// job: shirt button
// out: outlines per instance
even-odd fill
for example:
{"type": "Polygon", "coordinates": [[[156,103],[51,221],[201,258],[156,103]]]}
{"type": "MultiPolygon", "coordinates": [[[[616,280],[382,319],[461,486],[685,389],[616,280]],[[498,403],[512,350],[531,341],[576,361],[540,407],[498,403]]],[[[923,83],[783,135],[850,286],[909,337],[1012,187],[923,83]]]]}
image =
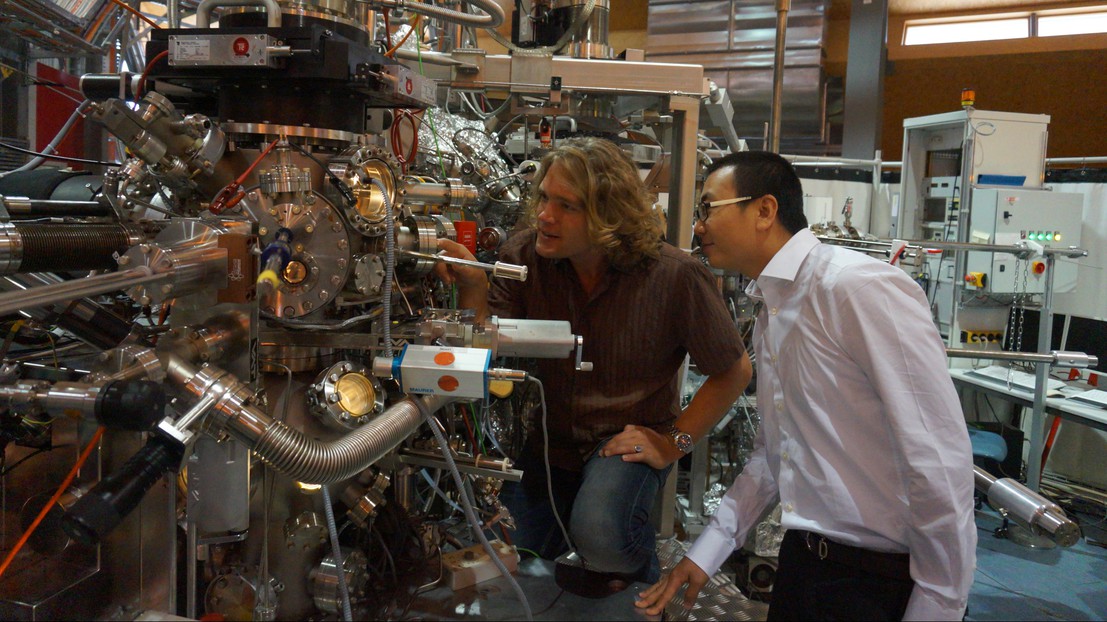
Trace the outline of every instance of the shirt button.
{"type": "Polygon", "coordinates": [[[773,355],[770,355],[770,359],[773,363],[777,362],[777,357],[774,353],[773,355]]]}
{"type": "Polygon", "coordinates": [[[784,504],[783,509],[788,512],[792,512],[794,508],[792,504],[791,503],[788,503],[784,504]]]}
{"type": "Polygon", "coordinates": [[[790,459],[789,456],[789,455],[786,451],[781,454],[782,459],[786,461],[790,459]]]}
{"type": "Polygon", "coordinates": [[[781,400],[777,400],[775,401],[774,402],[774,407],[779,410],[783,408],[783,401],[781,400]]]}
{"type": "Polygon", "coordinates": [[[774,307],[770,309],[770,314],[775,316],[778,312],[778,308],[774,307]]]}

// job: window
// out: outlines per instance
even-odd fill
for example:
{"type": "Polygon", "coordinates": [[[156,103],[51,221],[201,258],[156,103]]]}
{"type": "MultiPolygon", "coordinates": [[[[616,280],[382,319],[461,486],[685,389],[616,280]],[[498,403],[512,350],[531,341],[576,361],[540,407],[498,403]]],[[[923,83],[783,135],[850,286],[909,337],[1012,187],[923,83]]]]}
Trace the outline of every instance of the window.
{"type": "Polygon", "coordinates": [[[1025,38],[1029,37],[1029,21],[1027,17],[1010,19],[999,19],[933,23],[917,23],[907,22],[904,45],[918,45],[1025,38]]]}
{"type": "Polygon", "coordinates": [[[1107,6],[1093,6],[1077,9],[982,15],[978,16],[911,20],[906,21],[903,42],[904,46],[1016,39],[1025,39],[1033,36],[1046,37],[1101,33],[1107,33],[1107,6]]]}
{"type": "Polygon", "coordinates": [[[1037,34],[1042,37],[1100,33],[1107,33],[1107,10],[1098,12],[1057,14],[1042,14],[1037,16],[1037,34]]]}

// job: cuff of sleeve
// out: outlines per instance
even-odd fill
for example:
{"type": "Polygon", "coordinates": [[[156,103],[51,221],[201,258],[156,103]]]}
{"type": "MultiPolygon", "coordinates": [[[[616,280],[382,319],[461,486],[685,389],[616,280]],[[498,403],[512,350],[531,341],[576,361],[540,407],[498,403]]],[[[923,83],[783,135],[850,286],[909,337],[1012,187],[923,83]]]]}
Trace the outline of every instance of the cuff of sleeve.
{"type": "Polygon", "coordinates": [[[688,552],[686,556],[706,573],[709,577],[714,575],[734,550],[735,546],[734,540],[718,530],[709,526],[697,539],[688,552]]]}
{"type": "Polygon", "coordinates": [[[939,600],[922,590],[917,585],[913,591],[906,609],[903,620],[908,621],[959,621],[963,619],[966,611],[967,602],[957,603],[943,599],[939,600]]]}

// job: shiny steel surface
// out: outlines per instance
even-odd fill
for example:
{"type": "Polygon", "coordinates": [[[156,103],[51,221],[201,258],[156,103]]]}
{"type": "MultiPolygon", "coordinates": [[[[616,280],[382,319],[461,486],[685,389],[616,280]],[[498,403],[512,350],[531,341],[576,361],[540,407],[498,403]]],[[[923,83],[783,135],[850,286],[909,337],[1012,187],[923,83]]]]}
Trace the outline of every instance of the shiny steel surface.
{"type": "MultiPolygon", "coordinates": [[[[769,119],[773,85],[773,65],[776,34],[776,0],[681,2],[670,0],[650,0],[646,50],[648,60],[659,62],[697,63],[704,66],[705,75],[727,90],[735,111],[735,125],[739,137],[761,141],[765,124],[769,119]]],[[[825,44],[827,21],[825,0],[792,0],[787,23],[787,48],[784,54],[783,108],[781,119],[782,137],[819,136],[822,131],[823,75],[821,53],[825,44]]]]}
{"type": "Polygon", "coordinates": [[[281,285],[277,290],[267,289],[260,297],[261,308],[268,313],[279,317],[296,318],[310,314],[321,309],[334,299],[346,283],[351,259],[351,240],[339,214],[332,204],[320,194],[312,192],[309,200],[297,200],[286,194],[271,195],[251,189],[240,204],[245,214],[258,223],[259,244],[263,248],[275,240],[278,230],[284,227],[292,231],[291,250],[291,263],[300,270],[297,274],[289,270],[281,274],[281,285]]]}
{"type": "MultiPolygon", "coordinates": [[[[322,611],[332,614],[341,613],[341,599],[338,578],[338,567],[333,554],[328,554],[312,572],[311,577],[315,604],[322,611]]],[[[360,550],[342,547],[343,568],[351,599],[354,599],[364,594],[369,578],[367,571],[367,558],[360,550]]]]}

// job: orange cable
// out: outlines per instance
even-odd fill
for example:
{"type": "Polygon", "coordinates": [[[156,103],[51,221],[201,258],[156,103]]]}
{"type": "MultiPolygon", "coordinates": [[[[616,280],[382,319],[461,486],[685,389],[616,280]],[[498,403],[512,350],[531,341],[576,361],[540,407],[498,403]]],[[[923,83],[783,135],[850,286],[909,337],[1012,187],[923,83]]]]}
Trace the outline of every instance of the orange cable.
{"type": "Polygon", "coordinates": [[[394,46],[385,53],[385,56],[392,57],[395,53],[407,40],[416,29],[422,19],[422,15],[416,15],[415,19],[412,22],[411,27],[402,39],[394,46]]]}
{"type": "Polygon", "coordinates": [[[258,164],[269,154],[278,143],[281,140],[278,138],[271,142],[235,181],[236,185],[241,185],[258,164]]]}
{"type": "Polygon", "coordinates": [[[115,10],[115,7],[109,4],[105,4],[102,8],[99,15],[96,20],[91,26],[86,33],[85,38],[86,41],[91,42],[92,39],[105,19],[115,10]]]}
{"type": "Polygon", "coordinates": [[[23,546],[68,487],[89,456],[93,448],[97,445],[105,430],[105,426],[100,426],[87,446],[79,457],[76,463],[53,496],[43,508],[34,521],[22,536],[0,566],[0,576],[2,576],[23,546]]]}
{"type": "Polygon", "coordinates": [[[158,53],[154,58],[149,61],[144,69],[139,81],[135,89],[135,100],[139,100],[145,87],[147,76],[157,62],[169,55],[169,50],[164,50],[158,53]]]}
{"type": "Polygon", "coordinates": [[[145,15],[120,0],[109,0],[112,2],[144,21],[154,28],[161,28],[161,26],[145,15]]]}

